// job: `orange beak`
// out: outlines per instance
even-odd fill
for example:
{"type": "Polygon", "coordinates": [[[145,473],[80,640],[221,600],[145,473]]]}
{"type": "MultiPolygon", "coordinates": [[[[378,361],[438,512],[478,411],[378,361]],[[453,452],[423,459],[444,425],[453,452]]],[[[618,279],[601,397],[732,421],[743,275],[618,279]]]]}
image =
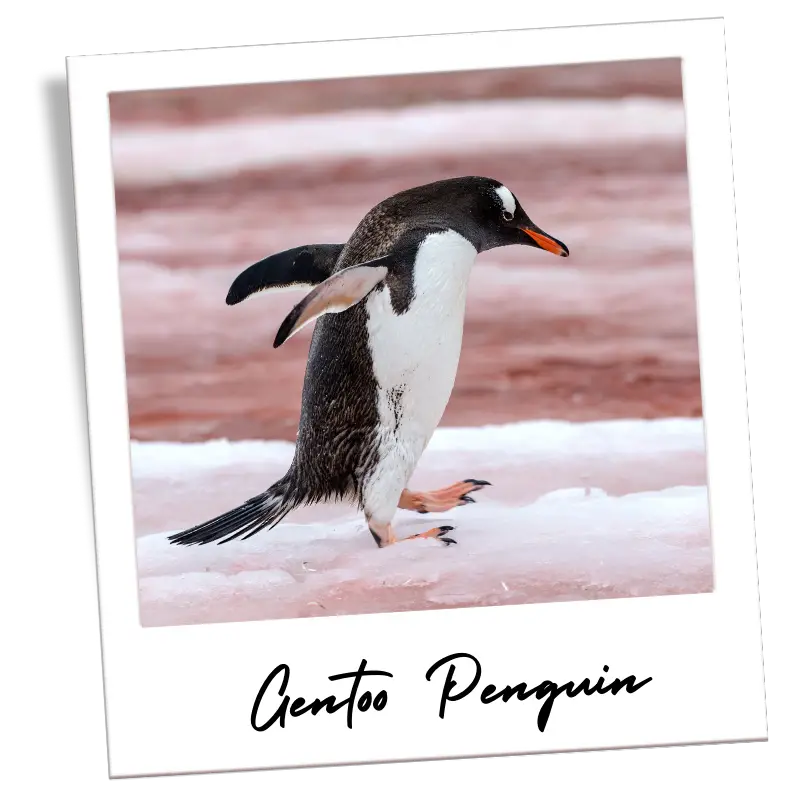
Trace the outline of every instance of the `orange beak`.
{"type": "Polygon", "coordinates": [[[566,257],[570,254],[566,245],[541,231],[523,227],[521,230],[531,237],[540,248],[559,256],[566,257]]]}

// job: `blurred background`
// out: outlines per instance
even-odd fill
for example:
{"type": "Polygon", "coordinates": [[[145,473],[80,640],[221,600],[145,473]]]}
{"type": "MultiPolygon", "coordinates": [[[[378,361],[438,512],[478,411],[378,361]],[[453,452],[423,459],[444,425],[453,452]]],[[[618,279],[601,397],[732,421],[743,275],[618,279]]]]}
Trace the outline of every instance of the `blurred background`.
{"type": "Polygon", "coordinates": [[[582,421],[621,418],[700,417],[701,405],[680,60],[650,61],[125,93],[109,96],[131,436],[133,440],[196,442],[214,438],[295,440],[310,328],[276,351],[271,346],[278,325],[304,292],[262,293],[233,308],[224,304],[228,286],[244,267],[274,252],[307,243],[344,242],[370,207],[399,190],[445,177],[474,174],[495,177],[513,190],[535,223],[570,246],[569,260],[527,248],[505,248],[480,255],[472,276],[459,374],[442,426],[469,426],[539,419],[582,421]]]}

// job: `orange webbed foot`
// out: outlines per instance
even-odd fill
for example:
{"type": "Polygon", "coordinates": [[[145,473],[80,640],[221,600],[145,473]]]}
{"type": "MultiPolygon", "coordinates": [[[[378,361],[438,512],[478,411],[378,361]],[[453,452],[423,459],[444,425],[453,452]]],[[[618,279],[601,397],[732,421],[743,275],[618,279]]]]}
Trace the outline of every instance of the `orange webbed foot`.
{"type": "Polygon", "coordinates": [[[418,513],[426,513],[447,511],[458,506],[461,506],[476,502],[471,494],[491,485],[488,481],[473,478],[463,480],[445,488],[429,492],[413,492],[407,489],[403,491],[398,504],[399,508],[416,511],[418,513]]]}
{"type": "Polygon", "coordinates": [[[418,534],[414,534],[409,536],[398,539],[395,535],[391,525],[378,525],[373,522],[368,522],[370,532],[378,547],[381,548],[400,542],[418,539],[432,538],[438,540],[447,546],[458,543],[446,534],[454,530],[453,526],[447,525],[439,526],[418,534]]]}

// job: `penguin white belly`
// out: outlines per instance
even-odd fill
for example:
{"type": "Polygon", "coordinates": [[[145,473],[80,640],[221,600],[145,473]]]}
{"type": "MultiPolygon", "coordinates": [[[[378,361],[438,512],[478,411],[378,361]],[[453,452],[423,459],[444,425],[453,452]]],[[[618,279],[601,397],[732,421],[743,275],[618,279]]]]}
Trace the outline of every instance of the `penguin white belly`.
{"type": "Polygon", "coordinates": [[[406,485],[443,414],[454,384],[461,348],[468,279],[478,251],[456,232],[448,231],[429,235],[420,246],[415,263],[413,276],[414,294],[407,311],[398,315],[392,308],[388,286],[372,293],[367,300],[369,343],[378,390],[379,431],[379,464],[367,490],[374,506],[386,498],[386,513],[393,511],[400,492],[406,485]]]}

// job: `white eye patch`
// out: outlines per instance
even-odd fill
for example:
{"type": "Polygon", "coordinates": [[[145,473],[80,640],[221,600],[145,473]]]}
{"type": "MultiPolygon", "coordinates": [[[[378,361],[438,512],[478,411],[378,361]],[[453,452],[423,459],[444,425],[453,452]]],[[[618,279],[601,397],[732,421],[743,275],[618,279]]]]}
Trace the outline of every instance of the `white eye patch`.
{"type": "Polygon", "coordinates": [[[516,211],[516,203],[513,195],[507,187],[503,186],[499,186],[495,190],[503,205],[504,210],[513,217],[516,211]]]}

